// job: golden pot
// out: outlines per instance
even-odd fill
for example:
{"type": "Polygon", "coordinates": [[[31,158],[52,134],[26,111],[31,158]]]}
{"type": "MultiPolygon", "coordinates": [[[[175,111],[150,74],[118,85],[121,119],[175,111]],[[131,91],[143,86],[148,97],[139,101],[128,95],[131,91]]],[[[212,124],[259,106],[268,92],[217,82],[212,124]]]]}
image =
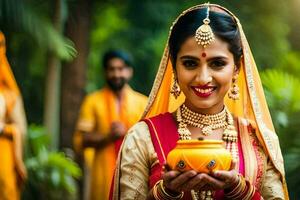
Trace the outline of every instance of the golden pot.
{"type": "Polygon", "coordinates": [[[167,157],[167,162],[171,169],[181,171],[187,171],[192,169],[200,173],[208,173],[212,171],[219,170],[229,170],[231,165],[232,157],[230,152],[223,147],[223,141],[217,140],[179,140],[175,148],[171,151],[169,153],[167,157]]]}

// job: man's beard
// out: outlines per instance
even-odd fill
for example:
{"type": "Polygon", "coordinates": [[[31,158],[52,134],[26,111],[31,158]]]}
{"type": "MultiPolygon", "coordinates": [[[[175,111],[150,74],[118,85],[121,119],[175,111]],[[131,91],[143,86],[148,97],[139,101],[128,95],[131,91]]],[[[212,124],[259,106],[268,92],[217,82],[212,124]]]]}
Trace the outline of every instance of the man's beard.
{"type": "Polygon", "coordinates": [[[116,79],[108,79],[107,82],[108,86],[114,91],[116,91],[116,92],[121,90],[125,85],[127,82],[128,81],[124,78],[120,78],[116,79]]]}

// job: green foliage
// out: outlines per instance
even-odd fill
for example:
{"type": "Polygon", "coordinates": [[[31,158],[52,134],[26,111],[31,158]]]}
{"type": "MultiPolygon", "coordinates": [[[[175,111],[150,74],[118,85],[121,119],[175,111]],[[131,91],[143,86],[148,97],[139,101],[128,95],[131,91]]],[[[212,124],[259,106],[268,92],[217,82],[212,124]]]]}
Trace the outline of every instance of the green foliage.
{"type": "MultiPolygon", "coordinates": [[[[250,45],[254,54],[257,65],[260,68],[267,68],[275,66],[281,59],[286,53],[289,49],[290,45],[287,37],[290,30],[290,28],[287,23],[288,9],[289,5],[286,1],[280,0],[275,3],[273,0],[259,1],[260,0],[250,1],[246,0],[246,2],[240,10],[238,5],[235,6],[236,11],[235,13],[239,16],[250,45]]],[[[241,4],[239,0],[238,4],[241,4]]]]}
{"type": "Polygon", "coordinates": [[[262,73],[261,77],[264,84],[266,88],[270,90],[271,93],[268,93],[269,96],[272,95],[272,97],[270,97],[269,105],[273,108],[279,109],[283,112],[287,114],[293,113],[299,111],[300,109],[300,95],[299,90],[300,80],[293,75],[281,70],[277,69],[269,69],[271,70],[267,70],[262,73]]]}
{"type": "Polygon", "coordinates": [[[275,68],[279,68],[285,72],[291,74],[295,75],[299,75],[300,73],[300,65],[299,67],[300,59],[300,52],[298,51],[292,51],[285,54],[285,55],[281,57],[281,59],[279,63],[275,68]]]}
{"type": "Polygon", "coordinates": [[[286,175],[291,199],[297,199],[296,195],[300,193],[300,181],[298,177],[298,173],[300,169],[300,125],[299,121],[300,115],[300,95],[299,91],[300,79],[299,80],[300,72],[300,57],[298,53],[294,52],[290,52],[283,57],[281,63],[276,68],[267,70],[260,74],[266,90],[266,95],[275,127],[279,137],[284,158],[286,170],[286,175]]]}
{"type": "Polygon", "coordinates": [[[26,149],[25,162],[28,172],[28,179],[26,183],[24,193],[23,191],[22,199],[47,199],[51,200],[66,199],[76,199],[77,191],[76,179],[81,178],[81,171],[77,164],[69,158],[62,152],[51,151],[49,146],[50,144],[49,135],[45,134],[44,128],[37,126],[31,125],[28,132],[26,149]]]}
{"type": "Polygon", "coordinates": [[[94,15],[92,20],[95,25],[90,37],[91,47],[89,57],[89,67],[88,74],[89,80],[86,87],[88,92],[90,92],[97,89],[99,86],[104,84],[104,80],[103,77],[99,78],[102,74],[101,57],[105,50],[113,48],[117,46],[121,49],[123,45],[122,42],[118,43],[118,37],[114,34],[123,30],[128,29],[128,22],[122,15],[124,9],[122,5],[117,5],[99,3],[99,5],[95,6],[94,11],[95,15],[94,15]]]}
{"type": "MultiPolygon", "coordinates": [[[[168,35],[170,26],[177,15],[187,8],[194,5],[206,2],[197,0],[183,1],[176,1],[172,0],[162,1],[151,1],[147,0],[137,3],[137,0],[128,0],[126,4],[99,3],[95,8],[94,16],[95,24],[92,28],[91,47],[91,53],[89,59],[88,84],[88,92],[95,89],[104,83],[101,73],[101,54],[108,48],[120,48],[128,51],[133,55],[134,61],[134,75],[131,84],[134,88],[146,94],[149,93],[155,76],[168,35]]],[[[273,66],[280,61],[280,59],[290,47],[287,38],[289,29],[287,25],[287,9],[288,5],[285,1],[281,0],[275,4],[272,0],[262,2],[258,0],[246,0],[242,2],[235,0],[229,2],[216,0],[212,3],[219,3],[231,10],[239,17],[249,40],[258,65],[262,68],[273,66]]]]}
{"type": "Polygon", "coordinates": [[[56,30],[47,17],[42,14],[41,12],[37,12],[33,6],[29,2],[25,3],[24,1],[18,0],[2,0],[0,4],[0,23],[2,27],[20,31],[21,30],[32,36],[39,46],[39,47],[48,49],[53,52],[62,59],[67,60],[71,60],[75,57],[76,53],[73,42],[68,39],[64,37],[56,30]]]}
{"type": "MultiPolygon", "coordinates": [[[[3,31],[6,37],[7,55],[12,68],[23,95],[29,123],[42,123],[44,95],[45,82],[47,75],[45,72],[48,60],[47,57],[51,51],[52,52],[61,59],[68,61],[72,60],[77,54],[73,43],[55,28],[62,29],[64,27],[55,27],[52,22],[55,2],[51,1],[21,0],[0,0],[0,30],[3,31]]],[[[62,20],[63,22],[67,15],[67,6],[68,0],[61,0],[61,11],[62,20]]]]}

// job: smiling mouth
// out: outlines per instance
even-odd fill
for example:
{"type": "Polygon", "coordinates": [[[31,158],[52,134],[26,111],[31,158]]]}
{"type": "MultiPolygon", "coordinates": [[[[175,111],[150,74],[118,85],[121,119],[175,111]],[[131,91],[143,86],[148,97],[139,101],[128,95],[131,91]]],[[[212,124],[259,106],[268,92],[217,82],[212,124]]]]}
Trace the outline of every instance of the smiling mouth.
{"type": "Polygon", "coordinates": [[[192,87],[192,88],[194,92],[197,96],[205,98],[210,96],[216,88],[215,87],[201,88],[196,87],[192,87]]]}

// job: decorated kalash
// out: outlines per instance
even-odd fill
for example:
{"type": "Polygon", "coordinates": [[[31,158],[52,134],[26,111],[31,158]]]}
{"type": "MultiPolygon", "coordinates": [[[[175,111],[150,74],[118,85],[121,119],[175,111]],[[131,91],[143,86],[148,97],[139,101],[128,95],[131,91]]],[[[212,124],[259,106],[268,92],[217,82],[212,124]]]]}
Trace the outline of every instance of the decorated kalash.
{"type": "Polygon", "coordinates": [[[118,160],[110,197],[115,200],[121,199],[172,200],[170,199],[199,200],[243,199],[247,200],[276,199],[284,200],[289,199],[285,179],[283,161],[278,139],[276,135],[266,101],[257,68],[244,32],[238,18],[225,8],[215,4],[202,4],[190,8],[182,12],[173,23],[154,83],[149,97],[149,101],[142,120],[132,127],[124,140],[118,160]]]}

